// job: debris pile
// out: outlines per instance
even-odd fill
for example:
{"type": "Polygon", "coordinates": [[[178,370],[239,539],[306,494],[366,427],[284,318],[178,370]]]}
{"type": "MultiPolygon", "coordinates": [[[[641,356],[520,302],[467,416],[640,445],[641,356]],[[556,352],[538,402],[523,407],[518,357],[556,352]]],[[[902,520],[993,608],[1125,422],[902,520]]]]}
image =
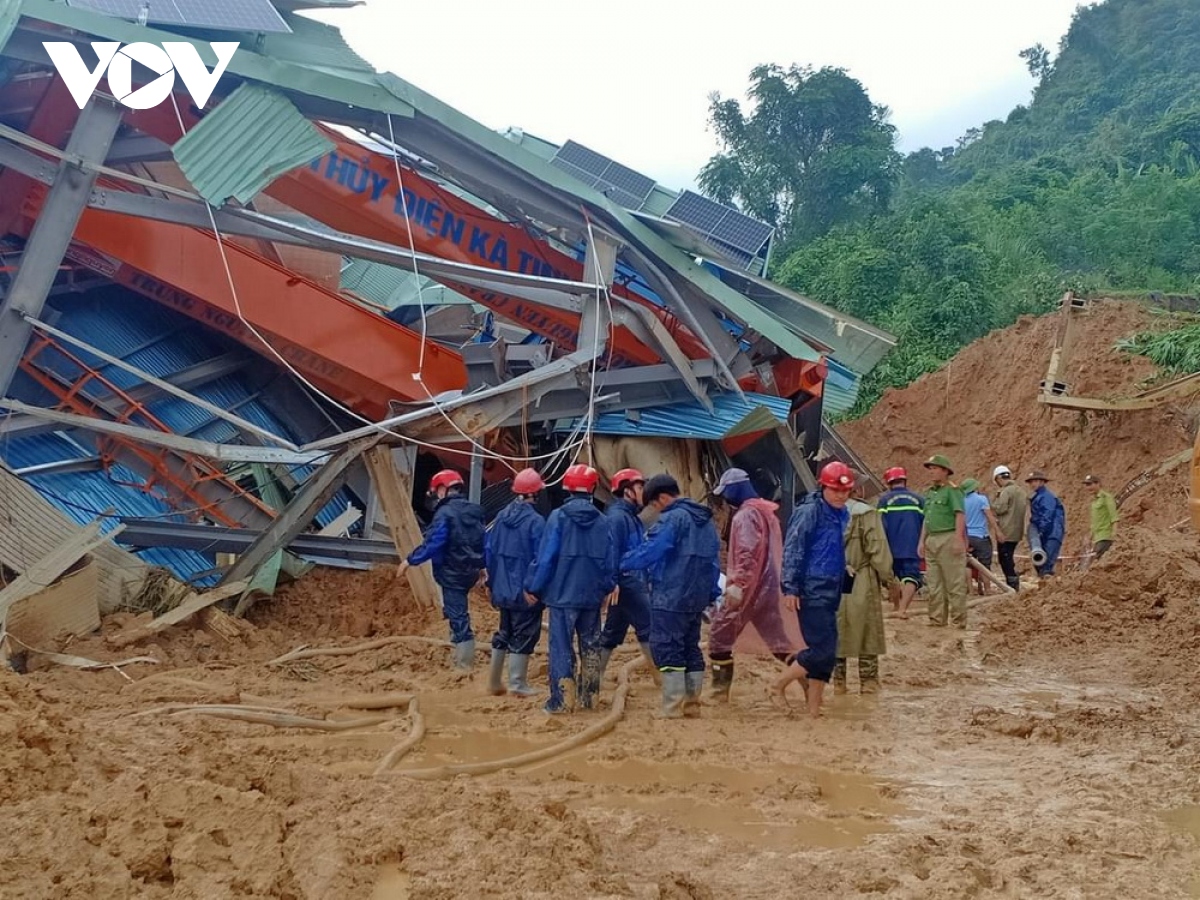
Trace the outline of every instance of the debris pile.
{"type": "MultiPolygon", "coordinates": [[[[869,414],[838,429],[877,472],[895,464],[907,467],[917,487],[923,482],[920,464],[934,452],[945,452],[955,464],[957,479],[975,476],[989,486],[992,467],[1007,464],[1022,478],[1034,467],[1048,472],[1068,511],[1068,548],[1086,539],[1088,495],[1081,482],[1086,473],[1098,474],[1114,493],[1137,475],[1189,447],[1195,416],[1183,403],[1135,412],[1086,413],[1045,408],[1036,400],[1053,343],[1057,315],[1023,319],[970,345],[939,370],[902,389],[888,391],[869,414]]],[[[1151,361],[1115,349],[1119,339],[1163,325],[1165,320],[1140,304],[1098,300],[1079,322],[1078,336],[1065,377],[1074,396],[1112,398],[1134,394],[1159,375],[1151,361]]],[[[1186,516],[1186,474],[1182,468],[1155,481],[1121,507],[1123,520],[1168,527],[1186,516]]]]}
{"type": "Polygon", "coordinates": [[[999,599],[991,606],[984,636],[985,650],[1016,661],[1036,657],[1053,664],[1103,668],[1109,678],[1128,679],[1133,683],[1191,694],[1200,693],[1195,674],[1200,661],[1200,545],[1194,537],[1135,525],[1121,528],[1112,550],[1085,572],[1063,575],[1033,590],[999,599]]]}

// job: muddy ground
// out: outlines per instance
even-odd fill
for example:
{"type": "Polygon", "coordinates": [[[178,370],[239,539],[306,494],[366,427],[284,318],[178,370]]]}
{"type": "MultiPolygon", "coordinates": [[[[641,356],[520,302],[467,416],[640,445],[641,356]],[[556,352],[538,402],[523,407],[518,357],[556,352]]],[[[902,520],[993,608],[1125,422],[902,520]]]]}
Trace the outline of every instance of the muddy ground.
{"type": "MultiPolygon", "coordinates": [[[[146,654],[160,662],[92,672],[42,667],[22,676],[0,671],[0,796],[6,812],[0,898],[291,898],[309,900],[485,897],[544,898],[1170,898],[1200,895],[1200,542],[1169,527],[1186,516],[1185,476],[1177,471],[1134,498],[1112,552],[1086,573],[1069,569],[1050,585],[976,606],[966,633],[888,619],[883,694],[836,696],[820,722],[775,709],[764,699],[774,662],[741,658],[730,706],[705,705],[701,720],[657,721],[657,696],[647,671],[634,671],[626,711],[611,733],[555,759],[479,777],[417,778],[405,772],[508,757],[553,745],[604,719],[615,692],[610,680],[600,712],[548,719],[534,700],[486,696],[482,667],[470,678],[449,671],[444,624],[383,572],[362,575],[318,570],[253,611],[249,626],[221,637],[190,622],[120,651],[109,640],[134,624],[128,614],[108,617],[102,634],[58,649],[105,661],[146,654]],[[242,703],[360,724],[342,732],[321,732],[180,714],[173,704],[242,703]],[[350,709],[352,701],[392,694],[416,694],[427,733],[388,775],[374,772],[413,728],[405,705],[382,711],[350,709]],[[299,646],[350,646],[397,634],[427,638],[272,666],[269,661],[299,646]]],[[[969,348],[941,372],[887,395],[871,415],[845,429],[868,463],[917,465],[931,451],[948,450],[966,474],[986,474],[995,463],[1050,467],[1067,501],[1072,546],[1086,540],[1083,471],[1099,471],[1114,487],[1188,445],[1194,410],[1173,407],[1126,416],[1053,413],[1035,404],[1054,322],[1028,319],[969,348]]],[[[1086,319],[1070,378],[1080,392],[1120,396],[1156,377],[1152,366],[1113,350],[1116,339],[1156,323],[1140,307],[1107,303],[1086,319]]],[[[476,598],[472,608],[482,649],[495,618],[476,598]]],[[[533,668],[544,685],[544,644],[533,668]]],[[[637,659],[632,644],[617,659],[637,659]]]]}
{"type": "MultiPolygon", "coordinates": [[[[740,665],[731,706],[705,706],[701,720],[656,721],[656,694],[645,671],[634,671],[626,714],[612,733],[553,761],[487,776],[414,780],[403,770],[505,757],[552,744],[600,719],[605,711],[551,719],[538,712],[540,702],[486,696],[482,668],[468,679],[449,672],[445,647],[419,642],[271,667],[266,661],[299,645],[347,645],[396,631],[444,637],[437,615],[418,612],[386,572],[364,576],[319,572],[253,613],[254,629],[227,642],[186,624],[136,649],[162,662],[97,673],[55,669],[0,676],[0,786],[8,812],[0,896],[16,898],[301,898],[606,897],[673,898],[808,896],[1124,898],[1196,896],[1200,790],[1195,706],[1173,700],[1150,668],[1106,670],[1089,657],[1086,640],[1021,642],[1018,628],[992,636],[987,617],[1004,618],[1038,596],[983,604],[966,633],[889,619],[883,694],[838,696],[821,722],[774,710],[764,698],[773,662],[753,659],[740,665]],[[250,703],[345,719],[365,715],[335,705],[349,698],[395,692],[416,693],[428,727],[425,738],[389,775],[372,775],[385,753],[409,733],[404,710],[383,722],[332,735],[153,710],[175,703],[250,703]]],[[[99,637],[73,644],[71,652],[106,660],[126,657],[99,637]]],[[[129,626],[128,616],[106,621],[106,635],[129,626]]],[[[1143,653],[1164,650],[1144,634],[1143,653]]]]}

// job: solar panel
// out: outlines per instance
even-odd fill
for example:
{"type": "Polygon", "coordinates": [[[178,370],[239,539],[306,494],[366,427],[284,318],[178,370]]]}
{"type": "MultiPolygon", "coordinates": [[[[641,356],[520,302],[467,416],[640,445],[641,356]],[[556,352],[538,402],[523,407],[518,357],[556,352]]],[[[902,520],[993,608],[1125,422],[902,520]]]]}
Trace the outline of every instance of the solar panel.
{"type": "Polygon", "coordinates": [[[654,180],[574,141],[568,141],[557,152],[551,163],[587,185],[596,189],[623,207],[630,209],[640,209],[655,186],[654,180]]]}
{"type": "Polygon", "coordinates": [[[146,23],[219,30],[278,33],[290,33],[291,29],[269,0],[67,0],[69,6],[85,9],[117,18],[138,21],[144,12],[146,23]]]}
{"type": "Polygon", "coordinates": [[[747,264],[755,258],[773,234],[773,227],[736,210],[691,191],[683,191],[666,213],[665,217],[681,223],[714,242],[734,258],[747,264]]]}

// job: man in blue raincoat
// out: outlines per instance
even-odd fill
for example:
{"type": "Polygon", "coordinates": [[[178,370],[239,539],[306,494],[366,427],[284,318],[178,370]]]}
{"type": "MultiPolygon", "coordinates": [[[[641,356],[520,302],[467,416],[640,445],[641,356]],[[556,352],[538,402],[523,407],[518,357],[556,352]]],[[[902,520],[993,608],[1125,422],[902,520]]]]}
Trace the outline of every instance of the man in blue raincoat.
{"type": "Polygon", "coordinates": [[[1038,576],[1044,578],[1053,576],[1065,536],[1065,510],[1061,500],[1046,486],[1050,478],[1043,472],[1035,470],[1027,477],[1026,482],[1033,491],[1030,503],[1030,521],[1031,531],[1036,532],[1046,556],[1045,562],[1037,568],[1038,576]]]}
{"type": "Polygon", "coordinates": [[[526,583],[527,590],[550,609],[549,652],[550,697],[544,710],[551,714],[573,711],[577,704],[584,709],[593,709],[600,686],[600,617],[604,600],[617,585],[617,554],[607,519],[594,505],[591,497],[600,476],[594,468],[582,464],[568,467],[562,485],[572,496],[549,517],[535,564],[526,583]],[[573,645],[578,641],[579,671],[573,645]]]}
{"type": "Polygon", "coordinates": [[[508,664],[508,692],[521,696],[530,696],[538,692],[527,683],[530,656],[540,639],[543,605],[525,591],[525,581],[536,556],[546,522],[534,505],[545,484],[537,471],[528,467],[517,474],[512,483],[512,490],[516,497],[496,518],[487,536],[485,554],[491,603],[500,613],[499,627],[492,639],[492,654],[488,691],[496,696],[504,694],[503,672],[506,660],[508,664]]]}
{"type": "MultiPolygon", "coordinates": [[[[658,674],[650,648],[650,611],[649,588],[644,571],[621,571],[618,580],[619,591],[616,601],[608,607],[601,636],[601,672],[606,668],[614,650],[624,642],[629,628],[633,629],[643,655],[653,668],[657,682],[658,674]]],[[[637,469],[627,468],[619,471],[611,478],[610,487],[614,497],[605,510],[615,542],[619,558],[642,543],[646,532],[639,516],[643,504],[644,476],[637,469]]]]}
{"type": "Polygon", "coordinates": [[[795,654],[787,670],[773,687],[780,699],[792,681],[799,681],[806,692],[808,712],[815,717],[819,715],[825,686],[830,680],[836,666],[838,641],[837,616],[843,592],[848,592],[844,538],[851,517],[846,506],[855,483],[854,473],[842,462],[834,461],[823,467],[818,480],[820,488],[795,510],[789,523],[784,548],[782,579],[785,606],[798,613],[800,627],[806,647],[795,654]]]}
{"type": "Polygon", "coordinates": [[[643,494],[645,503],[659,511],[659,518],[639,547],[625,554],[621,561],[621,571],[648,570],[651,590],[651,652],[662,676],[662,717],[698,716],[706,666],[700,643],[703,612],[720,594],[720,541],[709,509],[681,495],[679,485],[671,475],[659,474],[647,481],[643,494]]]}
{"type": "Polygon", "coordinates": [[[428,561],[432,562],[434,579],[441,589],[443,600],[443,615],[449,622],[452,647],[452,658],[456,669],[470,669],[474,666],[475,643],[469,615],[468,593],[476,584],[484,567],[485,521],[483,508],[463,496],[464,482],[461,474],[452,470],[443,470],[434,475],[430,483],[430,493],[437,501],[432,521],[424,534],[423,541],[398,568],[397,577],[402,576],[408,568],[428,561]]]}

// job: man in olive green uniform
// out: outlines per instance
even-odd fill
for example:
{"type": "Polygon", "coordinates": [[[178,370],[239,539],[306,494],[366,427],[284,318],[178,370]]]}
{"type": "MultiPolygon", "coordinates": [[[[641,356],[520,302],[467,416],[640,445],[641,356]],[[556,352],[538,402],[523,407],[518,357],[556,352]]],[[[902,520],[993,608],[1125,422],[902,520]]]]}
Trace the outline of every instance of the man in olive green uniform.
{"type": "Polygon", "coordinates": [[[1025,492],[1014,480],[1010,469],[1004,465],[998,465],[993,472],[993,479],[999,490],[992,502],[992,509],[998,525],[998,549],[999,561],[1007,584],[1014,590],[1021,589],[1014,558],[1016,548],[1024,537],[1028,511],[1028,499],[1025,492]]]}
{"type": "Polygon", "coordinates": [[[1099,560],[1112,546],[1118,514],[1115,499],[1112,494],[1102,488],[1099,476],[1089,475],[1084,478],[1084,483],[1090,490],[1094,498],[1090,507],[1090,519],[1093,548],[1093,561],[1099,560]]]}
{"type": "Polygon", "coordinates": [[[927,585],[929,625],[946,626],[949,619],[956,627],[965,629],[967,622],[966,600],[968,595],[964,498],[961,490],[948,482],[954,470],[946,456],[938,454],[923,463],[932,478],[932,484],[925,495],[925,518],[921,536],[920,548],[927,565],[927,585]]]}
{"type": "Polygon", "coordinates": [[[845,540],[846,567],[853,577],[853,585],[849,593],[843,594],[838,612],[838,649],[833,678],[835,693],[845,693],[847,685],[847,661],[851,658],[857,659],[861,693],[876,693],[879,689],[879,656],[886,652],[882,603],[885,589],[895,580],[892,555],[878,510],[859,500],[852,500],[848,505],[851,517],[845,540]]]}

